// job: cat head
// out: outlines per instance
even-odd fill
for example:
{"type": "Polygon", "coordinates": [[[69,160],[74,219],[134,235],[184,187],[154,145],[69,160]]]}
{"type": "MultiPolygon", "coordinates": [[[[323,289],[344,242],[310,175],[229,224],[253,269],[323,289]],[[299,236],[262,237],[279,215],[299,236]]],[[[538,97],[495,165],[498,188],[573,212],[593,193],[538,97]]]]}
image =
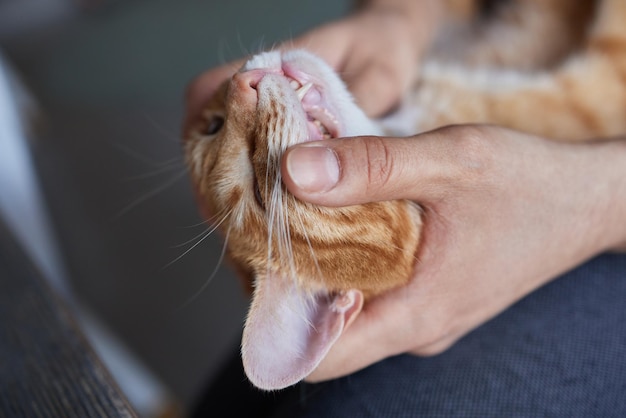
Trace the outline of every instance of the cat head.
{"type": "Polygon", "coordinates": [[[239,269],[253,294],[242,340],[242,354],[245,371],[252,383],[265,390],[279,389],[298,382],[313,371],[349,324],[361,310],[364,300],[407,282],[413,268],[419,236],[420,220],[417,206],[405,201],[383,202],[340,208],[319,207],[299,200],[287,191],[281,179],[281,157],[287,148],[301,142],[368,134],[380,134],[379,128],[356,106],[342,81],[325,62],[308,52],[295,50],[286,52],[274,51],[254,56],[229,80],[224,83],[186,134],[185,149],[188,164],[200,206],[215,219],[227,240],[228,253],[239,269]]]}

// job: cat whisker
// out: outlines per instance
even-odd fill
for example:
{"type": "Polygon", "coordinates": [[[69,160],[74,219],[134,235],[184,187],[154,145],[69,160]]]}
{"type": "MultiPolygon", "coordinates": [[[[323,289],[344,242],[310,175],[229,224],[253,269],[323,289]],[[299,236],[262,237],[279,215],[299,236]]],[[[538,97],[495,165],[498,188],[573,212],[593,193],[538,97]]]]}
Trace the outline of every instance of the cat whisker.
{"type": "MultiPolygon", "coordinates": [[[[274,221],[276,214],[276,205],[273,198],[273,190],[272,192],[272,197],[267,200],[268,218],[268,223],[267,221],[268,229],[268,235],[267,270],[267,275],[270,276],[270,270],[271,262],[273,255],[273,243],[274,227],[275,223],[274,221]]],[[[268,190],[266,187],[266,194],[268,190]]],[[[266,179],[266,185],[267,183],[267,177],[266,179]]]]}
{"type": "Polygon", "coordinates": [[[285,214],[285,209],[280,188],[280,184],[276,181],[274,188],[276,200],[276,206],[278,209],[278,213],[276,218],[278,231],[277,236],[280,264],[284,265],[285,259],[288,263],[289,261],[288,247],[285,214]]]}
{"type": "Polygon", "coordinates": [[[252,57],[254,55],[250,50],[250,49],[245,46],[244,45],[242,38],[240,33],[237,34],[237,39],[239,46],[240,51],[240,55],[248,57],[252,57]]]}
{"type": "Polygon", "coordinates": [[[264,195],[265,202],[268,202],[268,196],[269,190],[268,186],[269,176],[270,164],[271,160],[270,157],[270,153],[268,152],[266,165],[265,182],[265,186],[264,195]]]}
{"type": "MultiPolygon", "coordinates": [[[[318,262],[318,260],[310,240],[306,229],[302,220],[302,216],[297,207],[295,211],[296,218],[300,225],[300,229],[304,236],[312,259],[319,275],[319,279],[323,282],[324,276],[318,262]]],[[[310,294],[307,299],[303,294],[301,298],[305,304],[311,304],[313,299],[317,296],[313,295],[312,298],[310,294]]],[[[305,322],[312,328],[315,329],[315,326],[306,318],[304,318],[305,322]]],[[[329,298],[328,294],[323,295],[327,298],[329,298]]]]}
{"type": "Polygon", "coordinates": [[[227,54],[225,51],[226,49],[230,50],[230,48],[227,41],[223,38],[222,38],[218,40],[217,51],[217,59],[220,65],[224,65],[229,64],[232,66],[232,64],[231,60],[226,58],[227,54]]]}
{"type": "Polygon", "coordinates": [[[319,275],[322,280],[324,276],[318,262],[318,260],[312,245],[310,241],[308,233],[306,229],[302,220],[302,215],[300,210],[296,209],[295,214],[296,212],[298,222],[299,222],[301,230],[304,236],[308,246],[311,257],[314,263],[319,275]]]}
{"type": "MultiPolygon", "coordinates": [[[[291,236],[291,230],[289,220],[289,211],[285,210],[283,220],[285,234],[284,239],[284,243],[287,260],[288,260],[292,278],[297,284],[297,270],[295,264],[295,259],[293,255],[293,248],[291,236]]],[[[284,207],[287,207],[288,203],[286,194],[281,193],[284,207]]]]}
{"type": "Polygon", "coordinates": [[[256,55],[264,51],[266,49],[264,48],[265,42],[265,36],[261,35],[257,40],[253,42],[253,47],[251,49],[255,51],[254,55],[256,55]]]}
{"type": "Polygon", "coordinates": [[[147,200],[157,195],[173,185],[184,176],[187,175],[187,170],[183,169],[178,173],[164,183],[158,187],[142,195],[138,198],[123,208],[115,215],[114,220],[116,220],[120,218],[133,209],[147,200]]]}
{"type": "Polygon", "coordinates": [[[180,143],[180,137],[178,133],[172,132],[169,131],[165,128],[156,120],[146,112],[143,113],[144,118],[151,124],[153,128],[155,128],[162,137],[164,139],[171,142],[180,143]]]}
{"type": "Polygon", "coordinates": [[[135,175],[136,176],[127,177],[127,181],[133,181],[146,179],[157,176],[161,174],[169,172],[182,167],[186,169],[183,165],[182,159],[178,159],[166,162],[165,162],[163,166],[152,171],[146,173],[135,175]]]}
{"type": "Polygon", "coordinates": [[[152,166],[158,168],[162,167],[164,164],[167,165],[174,161],[178,161],[182,164],[184,161],[182,156],[177,156],[173,158],[169,159],[165,161],[158,161],[150,157],[135,150],[124,144],[115,143],[113,146],[123,153],[135,159],[144,163],[152,166]]]}
{"type": "MultiPolygon", "coordinates": [[[[292,278],[296,279],[296,272],[295,263],[293,255],[293,249],[291,243],[291,235],[289,225],[289,214],[287,208],[287,196],[283,193],[282,184],[282,180],[278,164],[276,161],[275,173],[276,173],[273,190],[275,198],[273,201],[276,208],[278,208],[278,216],[276,217],[278,229],[278,240],[279,256],[281,261],[281,265],[285,264],[284,261],[288,264],[292,278]]],[[[282,146],[284,141],[278,142],[282,146]]]]}
{"type": "Polygon", "coordinates": [[[185,246],[199,239],[203,236],[209,231],[210,231],[211,227],[207,227],[204,231],[190,239],[182,243],[171,246],[171,248],[180,248],[185,246]]]}
{"type": "MultiPolygon", "coordinates": [[[[171,248],[178,248],[183,247],[195,241],[201,237],[206,233],[212,229],[214,230],[215,228],[215,224],[209,223],[209,225],[204,231],[190,239],[180,244],[175,245],[171,248]]],[[[221,216],[225,211],[226,210],[222,210],[219,214],[212,217],[211,219],[215,219],[221,217],[221,216]]],[[[208,223],[205,221],[198,225],[205,225],[208,223]]]]}
{"type": "Polygon", "coordinates": [[[231,208],[218,223],[214,225],[206,232],[203,235],[197,242],[184,252],[173,260],[165,265],[162,269],[166,269],[181,259],[199,245],[207,238],[216,230],[217,230],[222,223],[227,219],[232,212],[231,208]]]}
{"type": "Polygon", "coordinates": [[[217,218],[220,217],[223,212],[223,211],[216,215],[212,216],[208,219],[204,219],[200,222],[190,225],[184,226],[183,228],[189,229],[196,228],[198,227],[208,225],[206,224],[212,225],[212,221],[217,218]]]}
{"type": "Polygon", "coordinates": [[[228,243],[230,232],[230,227],[226,233],[223,246],[219,257],[215,267],[211,273],[208,278],[200,288],[186,301],[177,309],[181,310],[186,308],[198,298],[211,283],[217,274],[222,263],[224,258],[228,243]]]}

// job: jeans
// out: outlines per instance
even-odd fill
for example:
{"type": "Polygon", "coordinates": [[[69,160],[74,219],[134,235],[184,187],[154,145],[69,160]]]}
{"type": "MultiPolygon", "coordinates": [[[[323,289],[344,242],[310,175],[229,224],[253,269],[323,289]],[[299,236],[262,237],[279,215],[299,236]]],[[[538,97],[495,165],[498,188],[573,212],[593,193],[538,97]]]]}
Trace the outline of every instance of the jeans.
{"type": "Polygon", "coordinates": [[[245,380],[238,354],[198,401],[194,416],[245,417],[447,417],[626,417],[626,255],[606,254],[594,259],[537,290],[467,335],[442,354],[428,358],[403,355],[389,358],[349,376],[320,384],[300,384],[281,392],[265,393],[256,390],[245,380]]]}

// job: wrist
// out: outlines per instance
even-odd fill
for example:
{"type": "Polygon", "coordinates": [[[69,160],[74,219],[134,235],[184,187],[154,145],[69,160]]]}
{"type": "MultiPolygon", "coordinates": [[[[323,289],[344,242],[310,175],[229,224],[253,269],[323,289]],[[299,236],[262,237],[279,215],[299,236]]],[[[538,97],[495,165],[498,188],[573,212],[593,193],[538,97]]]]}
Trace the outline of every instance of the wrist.
{"type": "Polygon", "coordinates": [[[609,203],[608,216],[612,219],[610,227],[613,237],[609,243],[608,250],[626,252],[626,163],[626,137],[621,140],[615,140],[606,145],[610,148],[607,152],[610,156],[612,162],[606,163],[611,165],[608,169],[612,171],[610,193],[612,197],[609,203]]]}
{"type": "Polygon", "coordinates": [[[596,237],[599,251],[626,251],[626,163],[626,137],[621,140],[614,140],[589,143],[593,150],[589,153],[590,165],[593,169],[586,173],[591,182],[588,186],[590,195],[588,199],[590,206],[590,211],[593,215],[592,224],[598,225],[596,237]]]}

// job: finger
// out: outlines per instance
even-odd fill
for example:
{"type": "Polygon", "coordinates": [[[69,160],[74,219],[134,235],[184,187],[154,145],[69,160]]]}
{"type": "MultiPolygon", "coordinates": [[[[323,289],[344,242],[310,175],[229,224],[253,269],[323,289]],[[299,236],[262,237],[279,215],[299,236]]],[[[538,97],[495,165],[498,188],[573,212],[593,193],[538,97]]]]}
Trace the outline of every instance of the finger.
{"type": "Polygon", "coordinates": [[[325,61],[336,71],[342,72],[343,61],[348,54],[350,47],[349,24],[342,22],[337,22],[328,24],[302,35],[295,39],[285,43],[280,47],[286,49],[303,48],[317,55],[325,61]]]}
{"type": "Polygon", "coordinates": [[[398,104],[401,96],[403,84],[397,80],[398,75],[394,73],[388,66],[372,62],[364,66],[364,70],[352,75],[350,70],[346,69],[347,84],[357,103],[368,115],[374,117],[381,116],[389,111],[398,104]]]}
{"type": "Polygon", "coordinates": [[[300,199],[325,206],[344,206],[384,200],[407,199],[419,201],[442,198],[443,194],[450,192],[463,174],[463,165],[458,164],[458,156],[462,151],[463,141],[444,141],[445,135],[456,135],[457,129],[444,129],[406,138],[363,137],[345,138],[335,140],[310,142],[298,145],[287,151],[282,163],[282,172],[284,181],[289,190],[300,199]]]}
{"type": "Polygon", "coordinates": [[[206,102],[210,99],[222,83],[233,75],[243,64],[244,60],[239,60],[205,72],[199,75],[188,84],[185,95],[185,105],[186,109],[185,122],[185,127],[198,116],[206,102]]]}

